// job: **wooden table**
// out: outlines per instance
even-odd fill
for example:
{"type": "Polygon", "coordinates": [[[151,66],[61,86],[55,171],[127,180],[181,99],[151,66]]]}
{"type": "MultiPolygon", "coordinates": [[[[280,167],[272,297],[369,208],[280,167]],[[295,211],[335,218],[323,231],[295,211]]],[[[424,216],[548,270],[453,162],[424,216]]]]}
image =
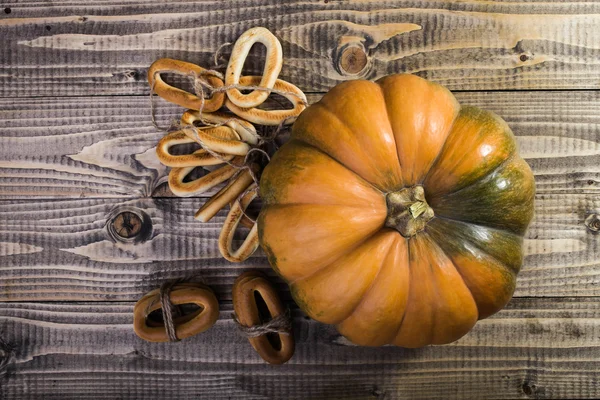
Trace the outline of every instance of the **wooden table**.
{"type": "MultiPolygon", "coordinates": [[[[339,1],[246,0],[234,1],[149,1],[129,0],[51,1],[2,1],[0,8],[0,337],[14,349],[1,355],[8,364],[0,384],[3,399],[154,399],[293,399],[599,398],[600,392],[600,239],[589,216],[600,211],[600,2],[559,1],[339,1]],[[505,310],[477,324],[474,330],[455,344],[414,350],[398,348],[363,348],[352,346],[331,327],[314,322],[293,307],[297,351],[290,363],[278,367],[265,364],[236,331],[231,316],[231,283],[243,271],[255,267],[272,275],[262,252],[241,264],[229,264],[219,256],[216,240],[224,214],[204,225],[191,218],[203,199],[173,197],[165,187],[167,170],[156,161],[154,148],[161,135],[150,123],[146,69],[156,58],[171,57],[210,66],[216,49],[252,26],[267,26],[282,40],[285,60],[282,76],[308,92],[311,103],[337,82],[358,77],[374,79],[393,72],[412,72],[450,87],[461,102],[489,109],[504,117],[517,135],[522,153],[534,170],[537,184],[536,215],[525,240],[526,259],[514,298],[505,310]],[[138,339],[132,331],[132,305],[143,294],[169,279],[199,272],[221,300],[221,318],[212,330],[179,343],[151,344],[138,339]],[[152,230],[127,242],[110,235],[112,218],[125,210],[140,214],[152,230]],[[342,60],[348,45],[356,59],[367,56],[364,70],[342,60]]],[[[158,116],[164,123],[182,111],[161,101],[158,116]]],[[[247,62],[247,72],[260,71],[260,52],[247,62]]],[[[283,298],[291,300],[285,286],[277,280],[283,298]]]]}

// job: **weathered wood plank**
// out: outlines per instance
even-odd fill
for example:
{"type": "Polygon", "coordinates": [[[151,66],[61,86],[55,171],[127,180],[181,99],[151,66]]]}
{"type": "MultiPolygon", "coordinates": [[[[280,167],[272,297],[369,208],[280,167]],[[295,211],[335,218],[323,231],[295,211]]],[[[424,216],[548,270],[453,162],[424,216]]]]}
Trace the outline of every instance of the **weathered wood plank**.
{"type": "MultiPolygon", "coordinates": [[[[166,179],[167,170],[156,159],[154,147],[162,135],[152,125],[150,120],[149,101],[147,97],[122,96],[110,97],[11,99],[0,99],[0,198],[38,197],[42,198],[65,197],[138,197],[170,195],[168,190],[156,190],[166,179]]],[[[535,171],[538,193],[599,193],[600,184],[600,91],[542,92],[527,92],[497,92],[455,93],[459,101],[494,111],[506,119],[518,137],[522,153],[535,171]]],[[[158,118],[163,126],[181,113],[182,109],[158,100],[158,118]]],[[[308,95],[311,102],[317,101],[321,94],[308,95]]]]}
{"type": "Polygon", "coordinates": [[[132,303],[60,304],[16,303],[0,304],[0,320],[4,329],[3,338],[15,346],[15,360],[1,386],[7,398],[23,399],[48,398],[86,398],[105,399],[126,396],[130,398],[178,398],[223,399],[227,398],[396,399],[402,398],[433,399],[596,398],[600,395],[600,345],[600,300],[596,298],[550,298],[546,299],[515,299],[499,314],[478,323],[471,333],[452,345],[412,349],[390,347],[370,348],[352,346],[331,327],[307,319],[298,311],[293,312],[297,348],[294,357],[284,366],[266,365],[238,333],[230,317],[231,306],[223,303],[220,321],[207,332],[174,344],[151,344],[138,339],[132,331],[132,303]]]}
{"type": "MultiPolygon", "coordinates": [[[[281,77],[297,84],[305,91],[324,91],[347,77],[337,69],[340,50],[345,43],[354,43],[364,48],[368,56],[368,64],[361,76],[373,79],[394,72],[412,72],[444,84],[453,89],[485,90],[498,89],[599,88],[600,33],[596,28],[600,23],[600,4],[592,2],[566,1],[495,2],[470,0],[461,2],[400,0],[375,2],[366,0],[347,2],[334,1],[256,0],[177,2],[166,1],[90,2],[79,4],[66,0],[53,2],[52,6],[32,0],[3,3],[0,13],[0,37],[4,38],[0,52],[0,97],[107,94],[147,94],[145,79],[146,69],[155,60],[162,57],[178,58],[210,66],[213,54],[222,43],[234,41],[244,30],[254,26],[267,26],[282,40],[286,62],[281,77]]],[[[248,62],[248,72],[260,70],[260,59],[256,56],[248,62]]]]}
{"type": "MultiPolygon", "coordinates": [[[[142,294],[157,287],[166,279],[199,274],[214,288],[222,300],[229,299],[232,282],[246,268],[259,268],[272,275],[263,253],[258,252],[244,263],[232,264],[223,260],[218,251],[217,240],[225,213],[221,212],[213,221],[203,224],[194,220],[193,215],[201,199],[153,198],[132,200],[100,199],[5,201],[0,202],[0,292],[0,300],[10,301],[123,300],[137,300],[142,294]],[[147,214],[153,223],[152,232],[147,241],[138,244],[114,242],[108,234],[106,224],[111,214],[131,206],[147,214]]],[[[517,296],[600,296],[600,236],[592,234],[583,223],[589,213],[600,213],[600,199],[595,195],[538,195],[536,201],[536,216],[529,230],[525,245],[526,259],[518,281],[517,296]]],[[[281,290],[287,290],[282,282],[277,280],[281,290]]]]}
{"type": "MultiPolygon", "coordinates": [[[[165,168],[158,162],[154,149],[162,134],[151,125],[149,102],[148,97],[111,97],[100,98],[3,99],[0,103],[0,154],[0,192],[3,197],[26,196],[55,197],[142,197],[149,196],[157,185],[166,178],[165,168]]],[[[168,115],[175,115],[176,106],[165,105],[157,110],[160,120],[170,120],[168,115]]]]}

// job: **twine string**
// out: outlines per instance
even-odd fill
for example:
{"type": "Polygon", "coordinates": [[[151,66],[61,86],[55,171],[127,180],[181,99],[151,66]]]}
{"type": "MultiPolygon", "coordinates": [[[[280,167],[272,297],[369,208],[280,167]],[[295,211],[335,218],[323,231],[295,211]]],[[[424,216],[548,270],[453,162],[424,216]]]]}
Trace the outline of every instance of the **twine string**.
{"type": "MultiPolygon", "coordinates": [[[[285,97],[288,95],[298,98],[303,105],[308,106],[307,102],[302,95],[291,91],[284,91],[273,88],[268,88],[260,86],[251,86],[236,84],[226,85],[218,87],[213,86],[204,78],[207,76],[215,76],[223,80],[223,75],[219,72],[215,70],[205,70],[199,74],[194,71],[188,72],[184,72],[177,70],[158,70],[154,72],[153,82],[150,89],[151,110],[151,115],[153,126],[159,130],[166,131],[170,128],[165,128],[159,127],[156,121],[156,106],[154,98],[156,81],[157,76],[163,73],[171,73],[189,78],[193,86],[195,95],[200,99],[201,103],[198,111],[201,117],[205,104],[205,100],[212,97],[216,93],[226,92],[231,89],[246,90],[255,90],[278,94],[285,97]]],[[[209,126],[223,126],[226,122],[214,124],[206,123],[209,121],[201,121],[209,126]]],[[[282,123],[287,123],[287,120],[282,123]]]]}
{"type": "Polygon", "coordinates": [[[237,326],[238,331],[246,337],[248,338],[257,337],[270,333],[277,333],[285,335],[290,335],[292,326],[289,310],[286,310],[286,312],[275,317],[264,323],[251,326],[246,326],[241,323],[235,313],[232,313],[232,317],[237,326]]]}
{"type": "MultiPolygon", "coordinates": [[[[166,69],[162,70],[155,70],[150,91],[151,120],[154,127],[158,130],[168,132],[173,128],[173,123],[168,127],[160,127],[156,121],[156,109],[155,96],[156,92],[155,88],[157,79],[161,73],[170,73],[189,78],[194,90],[196,96],[200,98],[201,104],[200,110],[203,110],[205,101],[204,90],[202,86],[199,82],[205,79],[204,76],[213,75],[223,80],[223,75],[219,72],[215,70],[205,70],[200,76],[194,72],[183,72],[179,70],[171,69],[166,69]]],[[[212,87],[207,81],[205,84],[212,87]]]]}
{"type": "MultiPolygon", "coordinates": [[[[169,341],[174,342],[180,341],[176,334],[176,327],[174,321],[174,319],[182,314],[178,306],[175,306],[172,302],[170,296],[171,292],[176,285],[185,282],[194,282],[204,284],[204,283],[200,276],[192,275],[162,283],[159,290],[159,300],[161,307],[163,317],[163,321],[169,341]]],[[[149,313],[148,309],[146,311],[146,317],[149,313]]]]}
{"type": "MultiPolygon", "coordinates": [[[[190,138],[190,136],[206,151],[212,156],[229,165],[238,171],[229,179],[234,180],[242,173],[247,170],[255,184],[259,187],[260,178],[258,175],[255,167],[256,163],[252,154],[258,153],[265,157],[268,163],[271,159],[271,158],[267,151],[260,147],[252,147],[245,156],[244,161],[240,164],[232,162],[219,153],[209,148],[211,147],[205,145],[204,141],[200,137],[198,133],[199,128],[193,125],[180,125],[181,129],[190,133],[186,133],[190,138]]],[[[241,211],[253,224],[257,221],[248,215],[241,204],[241,199],[245,197],[250,192],[258,189],[250,187],[236,197],[235,201],[239,206],[241,211]]],[[[278,134],[277,130],[271,137],[263,138],[264,142],[261,145],[274,141],[278,134]]]]}
{"type": "Polygon", "coordinates": [[[235,200],[235,201],[238,205],[240,208],[240,210],[244,216],[254,224],[256,223],[256,220],[247,214],[244,208],[241,203],[241,199],[247,195],[247,194],[252,192],[256,192],[257,197],[258,195],[258,185],[254,187],[250,186],[238,196],[235,200]]]}
{"type": "Polygon", "coordinates": [[[226,66],[226,63],[225,65],[221,64],[219,64],[219,56],[221,56],[221,51],[226,47],[233,45],[233,43],[229,42],[225,42],[217,49],[213,56],[214,57],[213,61],[214,61],[214,69],[226,66]]]}
{"type": "Polygon", "coordinates": [[[173,280],[171,281],[167,281],[162,284],[160,288],[159,294],[159,298],[162,310],[163,319],[166,332],[170,342],[176,342],[180,340],[177,336],[174,321],[173,315],[173,311],[175,307],[172,303],[170,297],[170,293],[174,285],[180,281],[178,280],[173,280]]]}
{"type": "MultiPolygon", "coordinates": [[[[183,124],[179,123],[177,126],[178,129],[183,130],[186,135],[195,141],[207,152],[212,156],[236,169],[249,169],[255,183],[259,183],[258,178],[250,167],[253,163],[252,157],[250,157],[255,151],[265,156],[268,163],[271,158],[267,151],[265,151],[263,147],[273,142],[280,134],[283,130],[283,124],[280,124],[276,130],[270,135],[265,137],[261,136],[257,145],[252,147],[245,156],[244,161],[241,165],[230,161],[220,153],[213,150],[204,142],[200,136],[198,131],[205,127],[198,127],[192,124],[183,124]]],[[[214,126],[220,126],[224,125],[228,121],[226,121],[214,126]]]]}
{"type": "MultiPolygon", "coordinates": [[[[198,130],[214,127],[224,126],[237,118],[233,117],[221,122],[213,123],[204,119],[202,115],[205,105],[206,99],[211,97],[218,93],[222,93],[232,89],[245,90],[255,90],[278,94],[284,97],[290,95],[299,99],[304,106],[308,106],[306,99],[296,92],[279,90],[274,88],[267,88],[260,86],[251,86],[236,84],[214,87],[205,77],[214,76],[224,81],[223,74],[215,69],[205,70],[198,74],[194,71],[184,72],[177,70],[168,69],[154,71],[153,81],[150,92],[151,118],[153,126],[157,129],[166,132],[176,129],[182,130],[212,156],[224,163],[238,170],[231,179],[237,178],[244,170],[248,170],[254,183],[259,187],[259,177],[254,169],[255,163],[252,154],[257,152],[265,156],[269,163],[270,155],[264,149],[271,143],[277,148],[276,138],[285,131],[284,127],[289,119],[282,121],[277,128],[267,135],[258,135],[258,144],[252,147],[246,155],[242,164],[237,164],[230,161],[221,154],[210,149],[200,137],[198,130]],[[200,100],[200,106],[198,112],[200,122],[206,126],[198,127],[192,124],[183,124],[175,120],[171,121],[170,126],[166,128],[160,127],[156,121],[155,87],[158,75],[162,73],[171,73],[186,77],[190,80],[195,94],[200,100]]],[[[242,212],[253,224],[257,221],[249,216],[241,205],[241,200],[246,194],[255,189],[248,188],[234,200],[239,205],[242,212]]],[[[219,67],[218,60],[221,50],[232,43],[223,43],[214,54],[215,67],[219,67]]],[[[280,105],[282,103],[276,100],[280,105]]]]}

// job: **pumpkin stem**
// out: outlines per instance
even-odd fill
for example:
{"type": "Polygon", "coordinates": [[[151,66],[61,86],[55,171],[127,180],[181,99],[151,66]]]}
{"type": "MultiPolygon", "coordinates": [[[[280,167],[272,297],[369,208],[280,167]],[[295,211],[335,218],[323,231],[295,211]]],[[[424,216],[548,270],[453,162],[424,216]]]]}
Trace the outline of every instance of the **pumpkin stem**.
{"type": "Polygon", "coordinates": [[[395,229],[405,237],[409,237],[413,236],[418,232],[424,229],[428,221],[434,217],[433,209],[426,202],[424,190],[422,186],[415,186],[386,194],[386,199],[388,210],[388,215],[386,221],[385,226],[395,229]]]}
{"type": "Polygon", "coordinates": [[[421,201],[418,201],[409,206],[409,210],[413,218],[415,218],[415,219],[425,212],[427,208],[428,207],[426,203],[421,201]]]}

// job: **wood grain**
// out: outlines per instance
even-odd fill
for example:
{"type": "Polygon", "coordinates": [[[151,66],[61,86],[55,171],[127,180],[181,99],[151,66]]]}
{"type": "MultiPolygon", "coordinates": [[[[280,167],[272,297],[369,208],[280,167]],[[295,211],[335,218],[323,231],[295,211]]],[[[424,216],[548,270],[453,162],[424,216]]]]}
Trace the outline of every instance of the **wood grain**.
{"type": "MultiPolygon", "coordinates": [[[[136,300],[145,293],[159,286],[166,279],[198,274],[215,290],[221,300],[228,300],[234,279],[247,268],[258,268],[273,276],[263,252],[258,252],[244,263],[232,264],[223,260],[218,251],[218,237],[225,215],[223,211],[210,222],[203,224],[194,220],[192,216],[201,203],[200,199],[150,198],[132,200],[100,199],[0,201],[0,252],[4,254],[0,268],[0,301],[136,300]],[[107,221],[113,213],[133,207],[147,214],[152,222],[152,231],[147,241],[140,243],[116,243],[107,232],[107,221]]],[[[586,228],[584,220],[591,212],[600,213],[600,200],[598,196],[583,194],[543,194],[536,197],[536,216],[528,232],[524,247],[527,256],[518,281],[516,296],[600,296],[600,256],[599,237],[586,228]]],[[[286,286],[277,279],[279,286],[289,300],[286,286]]],[[[242,239],[244,232],[240,232],[238,239],[242,239]]]]}
{"type": "MultiPolygon", "coordinates": [[[[159,163],[155,155],[154,148],[162,134],[151,125],[149,99],[144,96],[109,97],[0,99],[0,198],[35,198],[127,197],[170,196],[169,190],[158,190],[166,180],[168,170],[159,163]]],[[[508,122],[517,136],[523,155],[535,171],[538,193],[581,193],[598,194],[600,188],[600,92],[590,91],[546,92],[468,92],[455,94],[461,103],[473,105],[496,112],[508,122]]],[[[168,125],[171,120],[181,117],[182,109],[159,99],[157,116],[161,125],[168,125]]],[[[309,102],[317,102],[321,94],[309,95],[309,102]]]]}
{"type": "Polygon", "coordinates": [[[294,331],[297,345],[294,357],[284,366],[271,366],[264,363],[252,349],[247,340],[239,335],[230,317],[231,305],[223,304],[219,321],[207,332],[177,343],[147,343],[136,337],[132,329],[132,303],[60,304],[16,303],[0,304],[0,320],[4,329],[3,338],[15,346],[15,360],[1,386],[6,398],[36,399],[41,397],[67,399],[77,398],[112,399],[121,397],[152,399],[174,398],[225,399],[307,398],[316,399],[443,399],[592,398],[600,396],[600,345],[600,300],[595,298],[549,298],[545,299],[515,299],[501,313],[479,323],[467,336],[452,345],[412,349],[391,347],[369,348],[352,346],[331,327],[310,320],[294,309],[294,331]]]}
{"type": "MultiPolygon", "coordinates": [[[[15,346],[15,360],[0,381],[0,399],[297,399],[493,399],[600,398],[600,236],[587,229],[583,220],[600,209],[600,90],[600,3],[587,1],[444,1],[384,0],[332,1],[273,0],[191,1],[92,0],[87,2],[16,0],[0,4],[0,314],[0,337],[15,346]],[[478,323],[473,331],[455,344],[415,350],[390,347],[368,348],[354,347],[332,328],[307,319],[293,304],[286,285],[274,275],[261,251],[242,264],[227,263],[218,253],[217,240],[225,212],[204,225],[191,218],[204,198],[173,199],[164,184],[168,170],[158,163],[153,149],[162,134],[151,125],[146,70],[155,59],[168,56],[210,66],[216,49],[252,26],[267,26],[282,40],[285,63],[281,77],[302,87],[312,103],[337,82],[357,78],[375,79],[391,73],[410,72],[450,87],[461,103],[492,110],[507,120],[517,136],[522,154],[534,170],[537,188],[536,215],[525,240],[525,261],[514,298],[504,311],[478,323]],[[221,305],[221,320],[208,332],[175,344],[149,344],[136,337],[131,327],[133,302],[168,279],[197,275],[215,290],[221,305]],[[250,268],[267,272],[292,310],[298,351],[289,363],[281,367],[266,366],[231,322],[231,286],[237,275],[250,268]],[[123,209],[143,212],[152,223],[147,239],[122,243],[109,234],[110,218],[123,209]],[[340,55],[347,49],[366,54],[366,67],[353,76],[340,55]]],[[[158,116],[163,125],[180,116],[181,109],[159,101],[158,116]]],[[[254,48],[246,64],[246,74],[262,70],[262,49],[254,48]]]]}
{"type": "MultiPolygon", "coordinates": [[[[342,74],[337,67],[343,45],[353,43],[363,47],[368,57],[368,66],[360,76],[373,79],[395,72],[415,73],[457,90],[599,88],[600,32],[600,6],[595,2],[561,1],[495,2],[470,0],[461,2],[400,0],[376,2],[365,0],[350,2],[331,1],[273,0],[200,1],[194,2],[92,1],[79,4],[65,0],[52,2],[52,6],[31,0],[3,2],[4,12],[0,12],[0,37],[4,38],[0,52],[0,97],[107,94],[140,94],[148,92],[145,77],[148,66],[159,57],[171,57],[210,66],[213,54],[222,43],[235,41],[242,32],[253,26],[266,26],[281,39],[286,62],[281,77],[297,84],[305,91],[325,91],[340,81],[355,77],[342,74]]],[[[248,72],[260,70],[259,56],[248,60],[248,72]]]]}
{"type": "MultiPolygon", "coordinates": [[[[162,179],[166,179],[165,169],[157,160],[154,149],[162,134],[151,125],[149,102],[148,97],[112,97],[108,98],[75,98],[5,99],[0,101],[0,154],[0,193],[5,197],[24,196],[57,197],[140,197],[149,196],[162,179]]],[[[165,103],[158,111],[157,118],[167,122],[176,115],[176,107],[165,103]]]]}

